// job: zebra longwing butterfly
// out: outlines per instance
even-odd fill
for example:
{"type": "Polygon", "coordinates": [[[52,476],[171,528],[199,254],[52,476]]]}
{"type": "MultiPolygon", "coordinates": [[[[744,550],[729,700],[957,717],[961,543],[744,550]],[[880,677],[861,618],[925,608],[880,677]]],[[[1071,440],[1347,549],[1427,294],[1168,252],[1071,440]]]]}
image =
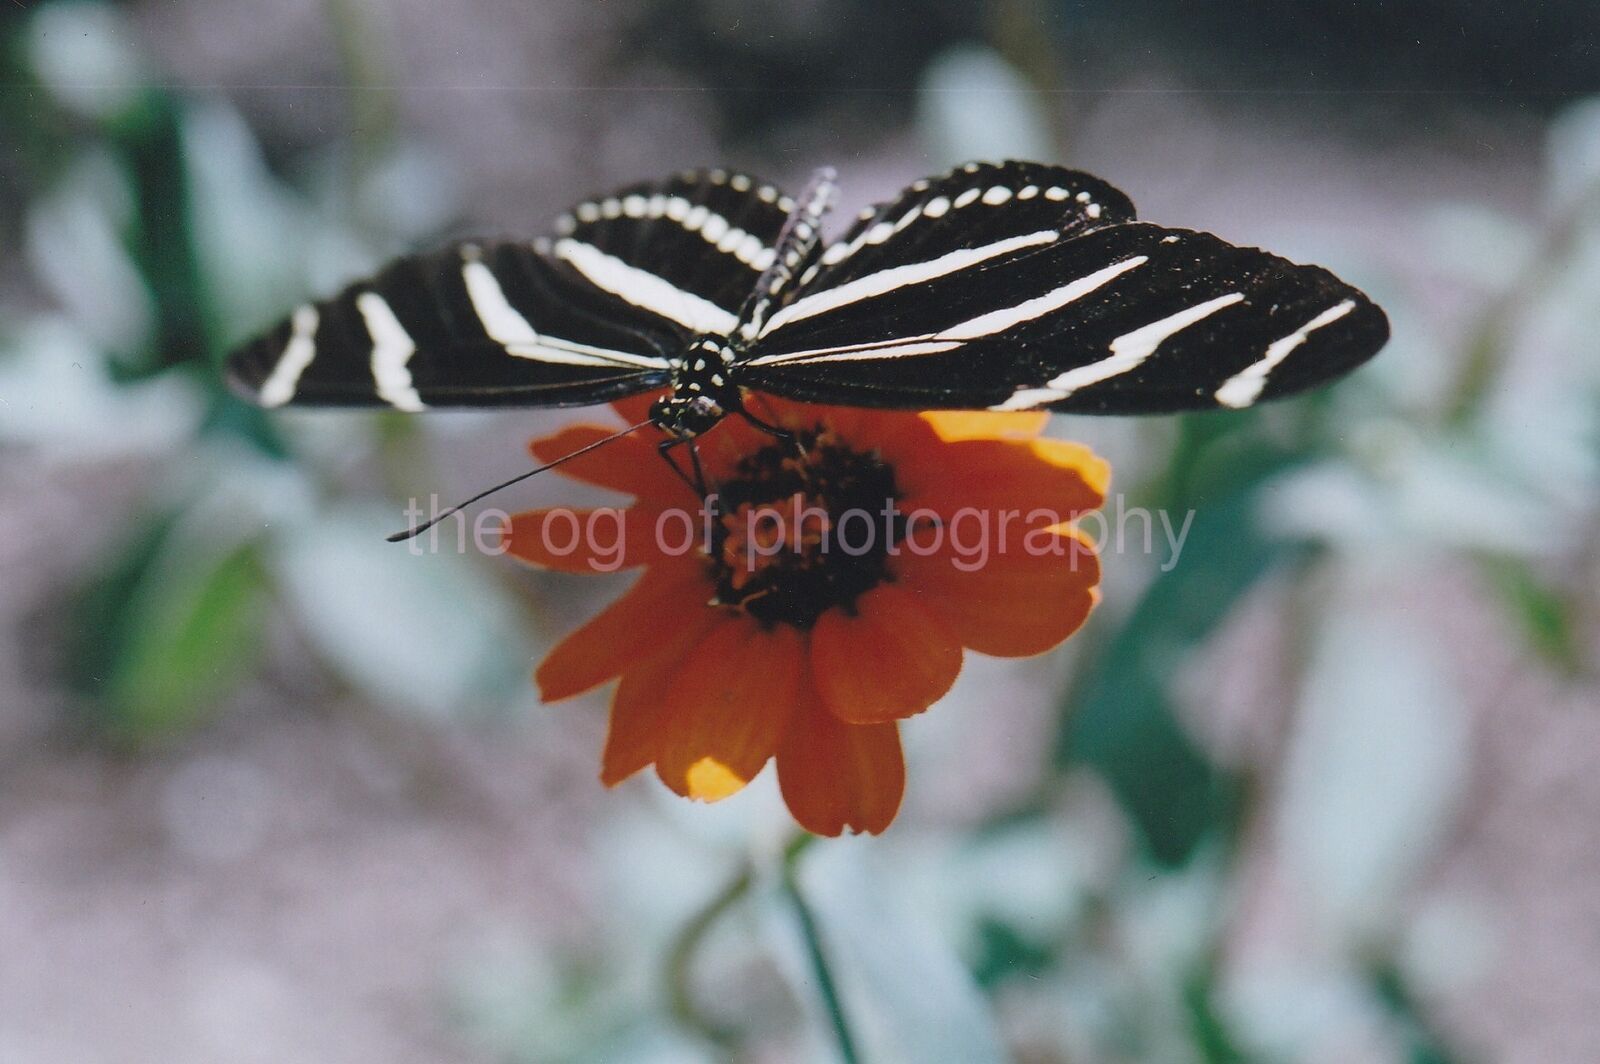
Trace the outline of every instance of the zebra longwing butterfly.
{"type": "Polygon", "coordinates": [[[1365,295],[1327,272],[1198,232],[1139,223],[1128,197],[1090,174],[1039,163],[968,164],[911,185],[893,200],[865,209],[841,238],[825,244],[820,227],[834,190],[833,172],[821,170],[798,198],[743,173],[709,170],[627,187],[562,214],[551,237],[526,242],[464,243],[400,261],[324,302],[303,305],[273,331],[236,352],[227,365],[233,386],[263,405],[385,405],[410,412],[436,406],[563,406],[593,404],[664,387],[650,419],[674,440],[690,440],[743,408],[749,390],[805,401],[884,408],[1147,414],[1251,404],[1324,384],[1372,357],[1389,337],[1386,316],[1365,295]]]}

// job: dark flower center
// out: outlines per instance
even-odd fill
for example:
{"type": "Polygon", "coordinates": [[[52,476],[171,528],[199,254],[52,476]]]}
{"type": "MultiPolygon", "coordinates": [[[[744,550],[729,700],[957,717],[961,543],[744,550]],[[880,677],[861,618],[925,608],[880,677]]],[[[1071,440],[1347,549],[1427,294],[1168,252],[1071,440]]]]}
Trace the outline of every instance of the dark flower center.
{"type": "Polygon", "coordinates": [[[765,624],[784,623],[808,629],[824,611],[836,607],[850,609],[861,594],[890,578],[886,559],[905,533],[904,515],[895,508],[898,496],[893,470],[876,453],[852,450],[824,425],[796,432],[793,439],[776,441],[742,459],[731,476],[716,486],[710,544],[718,604],[739,608],[765,624]]]}

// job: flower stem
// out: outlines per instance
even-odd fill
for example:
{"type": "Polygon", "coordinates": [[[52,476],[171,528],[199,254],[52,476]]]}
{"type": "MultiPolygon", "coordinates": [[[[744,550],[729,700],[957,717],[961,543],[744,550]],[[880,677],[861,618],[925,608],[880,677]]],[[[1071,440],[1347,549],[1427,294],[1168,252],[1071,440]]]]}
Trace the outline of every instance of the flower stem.
{"type": "Polygon", "coordinates": [[[744,863],[727,885],[687,922],[675,940],[667,956],[665,976],[669,995],[669,1009],[676,1020],[721,1049],[732,1052],[741,1040],[740,1031],[707,1014],[696,999],[692,987],[692,968],[708,934],[720,919],[750,891],[754,881],[754,871],[749,863],[744,863]]]}
{"type": "Polygon", "coordinates": [[[846,1064],[859,1064],[860,1059],[826,954],[815,917],[800,888],[797,873],[799,859],[815,840],[815,836],[806,833],[798,836],[784,851],[782,890],[794,908],[820,995],[830,1023],[841,1060],[846,1064]]]}

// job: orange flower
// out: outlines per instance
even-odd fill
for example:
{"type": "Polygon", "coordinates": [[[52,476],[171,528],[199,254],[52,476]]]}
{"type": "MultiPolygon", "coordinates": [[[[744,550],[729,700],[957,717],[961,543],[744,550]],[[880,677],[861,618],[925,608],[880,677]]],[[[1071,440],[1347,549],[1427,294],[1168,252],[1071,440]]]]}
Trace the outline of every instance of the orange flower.
{"type": "MultiPolygon", "coordinates": [[[[634,497],[625,511],[540,510],[515,515],[506,533],[509,552],[529,563],[573,573],[642,568],[629,591],[554,648],[535,674],[545,701],[563,700],[618,678],[600,778],[611,786],[649,765],[679,795],[713,801],[737,792],[775,757],[781,791],[796,821],[813,833],[882,832],[898,812],[905,780],[897,722],[926,709],[952,687],[966,648],[997,656],[1032,656],[1059,644],[1080,626],[1097,600],[1098,560],[1070,522],[1103,502],[1108,466],[1082,445],[1041,437],[1045,414],[890,413],[796,403],[753,397],[752,413],[794,434],[781,440],[732,415],[697,441],[710,497],[702,501],[657,455],[652,440],[628,436],[563,465],[566,475],[634,497]]],[[[534,457],[549,462],[613,431],[580,425],[532,442],[534,457]]],[[[615,404],[629,423],[643,420],[651,396],[615,404]]]]}

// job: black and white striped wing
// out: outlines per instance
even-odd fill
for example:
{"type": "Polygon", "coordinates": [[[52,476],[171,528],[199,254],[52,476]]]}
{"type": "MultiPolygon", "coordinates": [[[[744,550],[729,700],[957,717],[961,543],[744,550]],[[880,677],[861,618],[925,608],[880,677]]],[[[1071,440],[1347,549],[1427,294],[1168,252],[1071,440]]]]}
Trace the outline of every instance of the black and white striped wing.
{"type": "Polygon", "coordinates": [[[558,219],[554,238],[532,244],[461,244],[432,254],[398,260],[375,278],[352,285],[332,299],[301,307],[269,334],[235,352],[227,366],[235,389],[264,405],[387,405],[407,411],[433,406],[554,406],[598,403],[666,384],[669,358],[695,333],[731,334],[741,305],[774,255],[772,247],[794,202],[775,187],[744,174],[713,170],[630,187],[578,205],[558,219]]]}
{"type": "Polygon", "coordinates": [[[895,199],[863,210],[843,237],[830,244],[800,278],[799,289],[807,293],[845,289],[851,293],[874,292],[886,281],[917,283],[923,275],[942,276],[940,269],[952,271],[1036,246],[1045,233],[1056,239],[1135,219],[1135,209],[1125,194],[1088,173],[1036,163],[1012,161],[998,164],[970,163],[941,176],[914,182],[895,199]],[[867,277],[878,277],[879,283],[863,284],[867,277]]]}
{"type": "Polygon", "coordinates": [[[228,360],[228,376],[235,389],[263,405],[386,405],[409,412],[432,406],[585,405],[645,390],[664,384],[676,336],[670,324],[601,292],[525,244],[477,245],[468,242],[425,255],[399,259],[374,278],[354,284],[329,300],[301,306],[273,331],[236,351],[228,360]]]}
{"type": "Polygon", "coordinates": [[[1387,320],[1365,296],[1321,268],[1296,265],[1260,250],[1233,246],[1211,235],[1131,222],[1131,204],[1092,178],[1063,171],[1053,201],[1070,207],[1059,226],[1018,224],[1014,206],[1050,199],[1048,188],[1023,200],[1021,191],[982,168],[956,197],[941,189],[935,220],[944,220],[965,197],[964,226],[939,237],[919,234],[928,210],[903,225],[885,212],[824,252],[822,268],[768,321],[740,367],[742,384],[802,400],[891,408],[1026,409],[1132,414],[1243,406],[1322,384],[1372,357],[1388,337],[1387,320]],[[893,225],[874,246],[871,226],[893,225]],[[914,250],[901,249],[901,239],[921,242],[914,250]],[[1073,192],[1073,178],[1094,184],[1073,192]]]}
{"type": "Polygon", "coordinates": [[[688,336],[699,333],[726,336],[733,333],[741,309],[764,272],[774,262],[776,241],[795,202],[777,187],[744,173],[713,170],[685,172],[664,181],[638,184],[576,206],[558,219],[551,255],[586,280],[625,301],[670,320],[688,336]]]}

